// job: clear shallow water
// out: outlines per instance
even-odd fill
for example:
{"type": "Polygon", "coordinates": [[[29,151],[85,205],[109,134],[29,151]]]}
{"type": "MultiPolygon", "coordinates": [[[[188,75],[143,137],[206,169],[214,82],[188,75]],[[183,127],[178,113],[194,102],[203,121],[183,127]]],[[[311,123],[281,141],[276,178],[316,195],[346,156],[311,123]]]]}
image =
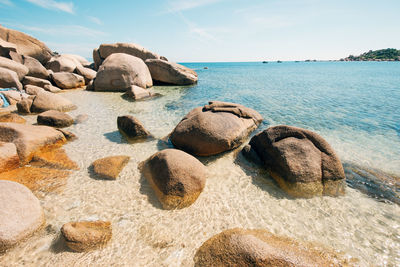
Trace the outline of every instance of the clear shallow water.
{"type": "MultiPolygon", "coordinates": [[[[69,156],[79,164],[80,170],[71,175],[62,193],[46,195],[41,201],[45,211],[48,227],[29,240],[0,258],[0,265],[16,266],[21,264],[47,266],[103,266],[118,265],[141,266],[192,266],[192,259],[198,247],[212,235],[233,227],[264,228],[274,233],[304,240],[318,242],[342,251],[350,256],[360,258],[360,266],[395,266],[400,264],[400,206],[379,202],[349,187],[345,196],[337,198],[290,199],[263,173],[236,156],[236,151],[205,160],[208,172],[208,179],[204,191],[193,205],[182,210],[170,211],[162,210],[148,183],[140,175],[136,165],[166,145],[156,140],[150,142],[127,144],[117,131],[116,116],[130,114],[136,116],[158,139],[166,136],[189,110],[210,100],[221,100],[237,102],[256,109],[263,115],[265,121],[260,130],[276,124],[288,124],[307,128],[318,132],[330,142],[342,160],[376,168],[399,175],[400,145],[399,127],[400,89],[400,63],[335,63],[216,63],[186,64],[199,72],[199,85],[192,87],[158,87],[154,89],[165,96],[150,101],[130,102],[122,99],[120,93],[102,93],[73,91],[63,94],[79,106],[71,115],[88,114],[88,121],[68,128],[80,138],[65,146],[69,156]],[[71,220],[109,219],[113,226],[113,239],[105,249],[83,254],[67,252],[56,242],[60,227],[71,220]],[[106,156],[120,154],[131,155],[131,160],[116,181],[94,180],[89,175],[87,169],[93,160],[106,156]]],[[[28,116],[32,123],[36,116],[28,116]]]]}

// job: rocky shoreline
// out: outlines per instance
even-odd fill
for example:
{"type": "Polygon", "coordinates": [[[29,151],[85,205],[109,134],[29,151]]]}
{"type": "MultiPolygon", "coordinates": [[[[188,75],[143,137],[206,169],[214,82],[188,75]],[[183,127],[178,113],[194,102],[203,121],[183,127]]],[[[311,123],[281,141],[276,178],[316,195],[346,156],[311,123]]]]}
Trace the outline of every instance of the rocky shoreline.
{"type": "MultiPolygon", "coordinates": [[[[151,87],[156,84],[187,86],[196,84],[198,79],[196,72],[135,44],[118,43],[101,45],[93,51],[93,64],[76,55],[55,55],[41,42],[25,34],[1,27],[0,36],[0,87],[17,89],[0,91],[14,110],[0,109],[0,206],[0,250],[5,253],[21,242],[25,242],[33,233],[45,226],[45,216],[35,193],[57,190],[79,166],[68,158],[62,146],[78,137],[63,128],[84,120],[83,116],[74,118],[66,113],[78,107],[61,94],[67,90],[91,90],[101,92],[124,92],[133,101],[154,97],[151,87]],[[23,117],[28,114],[37,114],[37,125],[29,125],[23,117]],[[10,197],[18,197],[20,206],[7,204],[10,197]],[[15,220],[10,214],[17,216],[22,223],[14,227],[15,220]],[[23,216],[33,213],[29,220],[23,216]]],[[[211,101],[203,106],[193,108],[176,126],[168,137],[175,149],[162,149],[137,166],[151,186],[164,209],[177,209],[190,208],[203,191],[207,178],[207,167],[195,157],[209,157],[239,148],[248,141],[251,133],[258,128],[263,119],[257,111],[236,103],[211,101]]],[[[249,145],[243,147],[242,153],[250,161],[255,162],[275,180],[284,192],[293,197],[310,198],[325,195],[336,197],[344,194],[346,177],[342,164],[334,151],[322,137],[308,130],[282,125],[268,128],[251,138],[249,145]]],[[[236,229],[231,232],[225,232],[215,237],[217,245],[205,242],[196,255],[194,261],[197,266],[208,266],[217,265],[266,266],[274,261],[279,266],[290,264],[296,266],[308,266],[315,262],[328,265],[335,264],[344,266],[353,264],[333,254],[327,256],[329,249],[303,251],[297,241],[271,236],[267,232],[236,229]],[[233,255],[230,259],[215,254],[221,247],[227,249],[224,254],[233,255]],[[282,251],[286,251],[289,245],[292,258],[282,257],[282,251]],[[273,245],[275,254],[264,249],[273,245]],[[231,241],[237,246],[232,250],[231,241]],[[223,241],[217,240],[224,235],[223,241]]],[[[66,222],[60,231],[66,244],[72,251],[81,252],[104,248],[112,237],[112,226],[110,222],[100,220],[92,222],[83,221],[66,222]]],[[[87,167],[99,179],[116,180],[130,159],[127,155],[110,156],[105,155],[87,167]]],[[[136,117],[125,115],[114,119],[119,132],[132,142],[152,140],[153,136],[136,117]]]]}

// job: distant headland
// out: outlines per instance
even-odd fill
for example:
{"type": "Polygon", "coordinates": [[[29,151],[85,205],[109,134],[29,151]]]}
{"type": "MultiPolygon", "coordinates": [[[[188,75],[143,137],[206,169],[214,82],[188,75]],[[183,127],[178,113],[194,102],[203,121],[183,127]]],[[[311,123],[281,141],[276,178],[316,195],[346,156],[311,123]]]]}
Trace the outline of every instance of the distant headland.
{"type": "Polygon", "coordinates": [[[388,49],[374,50],[376,51],[370,50],[358,56],[355,56],[351,55],[345,58],[339,60],[342,61],[400,61],[400,50],[399,50],[392,48],[386,48],[388,49]]]}

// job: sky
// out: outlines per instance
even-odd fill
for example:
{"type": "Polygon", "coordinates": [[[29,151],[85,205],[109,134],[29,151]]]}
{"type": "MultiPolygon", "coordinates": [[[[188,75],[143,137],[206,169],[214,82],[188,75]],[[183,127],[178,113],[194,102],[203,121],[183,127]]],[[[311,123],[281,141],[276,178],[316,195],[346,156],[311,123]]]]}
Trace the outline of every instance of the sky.
{"type": "Polygon", "coordinates": [[[49,48],[60,53],[73,53],[91,59],[93,49],[104,43],[127,42],[137,43],[150,50],[177,62],[202,62],[284,60],[303,60],[308,59],[327,60],[344,58],[351,54],[358,55],[366,51],[387,48],[400,48],[400,0],[330,0],[139,0],[96,0],[73,1],[63,0],[0,0],[0,25],[25,32],[46,43],[49,48]]]}

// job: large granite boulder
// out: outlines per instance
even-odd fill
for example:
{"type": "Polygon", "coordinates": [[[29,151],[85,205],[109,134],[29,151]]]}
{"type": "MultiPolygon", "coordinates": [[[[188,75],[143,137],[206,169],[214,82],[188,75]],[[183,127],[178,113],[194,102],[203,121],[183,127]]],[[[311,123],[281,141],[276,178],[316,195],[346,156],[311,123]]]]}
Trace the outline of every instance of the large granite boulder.
{"type": "Polygon", "coordinates": [[[0,67],[0,88],[6,88],[13,87],[19,89],[17,90],[21,90],[24,88],[23,87],[16,72],[13,71],[6,68],[0,67]]]}
{"type": "Polygon", "coordinates": [[[208,105],[196,108],[189,112],[174,129],[170,136],[170,139],[174,146],[191,154],[201,156],[208,156],[218,154],[238,147],[261,122],[262,118],[260,114],[254,110],[238,104],[225,102],[211,101],[208,105]]]}
{"type": "Polygon", "coordinates": [[[279,126],[271,127],[258,134],[252,138],[249,144],[250,146],[249,153],[255,152],[260,159],[263,165],[270,173],[284,191],[293,196],[298,197],[310,197],[323,195],[336,196],[344,194],[345,184],[345,176],[341,161],[329,144],[320,136],[312,131],[290,126],[281,125],[279,126]]]}
{"type": "Polygon", "coordinates": [[[198,79],[198,75],[195,71],[184,66],[179,64],[159,59],[149,59],[145,61],[145,62],[149,69],[152,77],[154,81],[174,85],[189,85],[197,83],[198,79]]]}
{"type": "Polygon", "coordinates": [[[165,209],[179,209],[189,206],[194,203],[204,188],[206,180],[206,168],[201,162],[194,157],[180,150],[174,149],[165,149],[155,154],[145,161],[139,167],[144,175],[151,185],[161,203],[165,209]]]}
{"type": "Polygon", "coordinates": [[[122,53],[137,57],[143,60],[144,61],[148,59],[158,59],[161,57],[158,55],[148,50],[137,44],[131,43],[116,43],[112,44],[101,44],[98,50],[101,58],[105,59],[112,54],[117,53],[122,53]]]}
{"type": "Polygon", "coordinates": [[[42,151],[46,149],[60,146],[66,142],[64,135],[60,132],[50,127],[44,126],[37,126],[24,124],[14,123],[0,123],[0,141],[5,142],[10,142],[16,145],[19,157],[22,163],[26,163],[30,161],[35,153],[42,151]]]}
{"type": "Polygon", "coordinates": [[[17,50],[17,48],[15,44],[8,42],[0,38],[0,56],[3,57],[9,57],[9,53],[12,52],[16,52],[17,50]]]}
{"type": "Polygon", "coordinates": [[[37,230],[44,225],[45,220],[43,211],[39,201],[28,188],[18,183],[10,181],[0,180],[0,251],[3,251],[13,246],[32,235],[37,230]]]}
{"type": "Polygon", "coordinates": [[[86,84],[87,84],[96,77],[97,72],[89,68],[88,68],[81,66],[77,66],[75,71],[76,71],[77,74],[83,77],[84,77],[85,83],[86,84]]]}
{"type": "Polygon", "coordinates": [[[265,230],[249,230],[234,228],[223,232],[212,237],[201,245],[195,255],[194,260],[196,267],[214,266],[235,266],[248,267],[252,266],[263,267],[283,267],[292,266],[290,267],[301,266],[307,267],[316,266],[349,266],[348,261],[333,250],[312,244],[313,243],[295,241],[289,238],[277,236],[265,230]]]}
{"type": "Polygon", "coordinates": [[[51,77],[54,82],[59,88],[66,89],[70,89],[77,88],[81,87],[85,85],[85,79],[81,76],[77,74],[73,73],[65,72],[59,72],[51,74],[51,77]]]}
{"type": "Polygon", "coordinates": [[[76,106],[67,99],[59,95],[46,91],[38,93],[33,101],[31,108],[31,112],[38,113],[40,113],[49,110],[56,110],[64,112],[76,109],[76,106]]]}
{"type": "Polygon", "coordinates": [[[29,70],[26,66],[10,59],[4,57],[0,57],[0,67],[8,69],[13,71],[17,74],[20,81],[28,74],[29,70]]]}
{"type": "Polygon", "coordinates": [[[18,168],[20,164],[19,158],[15,144],[2,142],[0,140],[0,172],[3,172],[18,168]]]}
{"type": "Polygon", "coordinates": [[[32,85],[37,86],[43,88],[47,85],[51,86],[51,82],[45,79],[43,79],[35,77],[29,76],[25,76],[22,82],[24,86],[28,85],[32,85]]]}
{"type": "Polygon", "coordinates": [[[111,156],[95,160],[92,164],[91,166],[93,170],[93,171],[97,176],[101,178],[115,180],[119,175],[122,170],[126,165],[129,162],[130,158],[129,156],[119,155],[121,156],[111,156]]]}
{"type": "Polygon", "coordinates": [[[94,68],[97,71],[100,66],[104,60],[104,59],[101,58],[99,51],[99,49],[95,48],[93,51],[94,68]]]}
{"type": "Polygon", "coordinates": [[[117,119],[117,125],[120,132],[128,138],[131,139],[140,139],[147,138],[152,136],[149,131],[147,131],[143,125],[139,120],[134,117],[130,115],[127,115],[123,116],[119,116],[117,119]]]}
{"type": "Polygon", "coordinates": [[[147,88],[153,85],[150,73],[145,63],[139,58],[126,54],[120,53],[116,53],[109,56],[100,67],[97,73],[96,78],[94,81],[94,91],[125,91],[133,85],[136,85],[143,88],[147,88]]]}
{"type": "Polygon", "coordinates": [[[112,236],[112,228],[110,222],[102,221],[83,221],[81,222],[72,222],[64,224],[61,229],[61,232],[65,240],[67,246],[72,250],[76,252],[83,252],[92,250],[104,247],[110,240],[112,236]]]}
{"type": "Polygon", "coordinates": [[[45,125],[49,126],[62,128],[71,126],[74,123],[74,119],[69,115],[63,112],[62,112],[55,110],[50,110],[39,114],[37,117],[37,123],[40,125],[45,125]]]}
{"type": "Polygon", "coordinates": [[[45,67],[36,59],[32,57],[27,56],[23,56],[23,65],[27,67],[28,69],[29,70],[27,75],[30,76],[43,79],[48,79],[49,75],[49,74],[45,67]]]}
{"type": "Polygon", "coordinates": [[[10,29],[0,26],[0,38],[8,42],[15,44],[17,49],[18,53],[26,56],[30,56],[37,59],[43,64],[44,64],[51,58],[52,54],[51,50],[42,42],[24,33],[14,30],[10,29]]]}
{"type": "Polygon", "coordinates": [[[72,73],[76,69],[77,65],[80,65],[79,61],[75,60],[72,58],[68,56],[60,55],[56,55],[58,56],[54,56],[46,63],[46,68],[53,71],[54,73],[59,72],[67,72],[72,73]]]}

